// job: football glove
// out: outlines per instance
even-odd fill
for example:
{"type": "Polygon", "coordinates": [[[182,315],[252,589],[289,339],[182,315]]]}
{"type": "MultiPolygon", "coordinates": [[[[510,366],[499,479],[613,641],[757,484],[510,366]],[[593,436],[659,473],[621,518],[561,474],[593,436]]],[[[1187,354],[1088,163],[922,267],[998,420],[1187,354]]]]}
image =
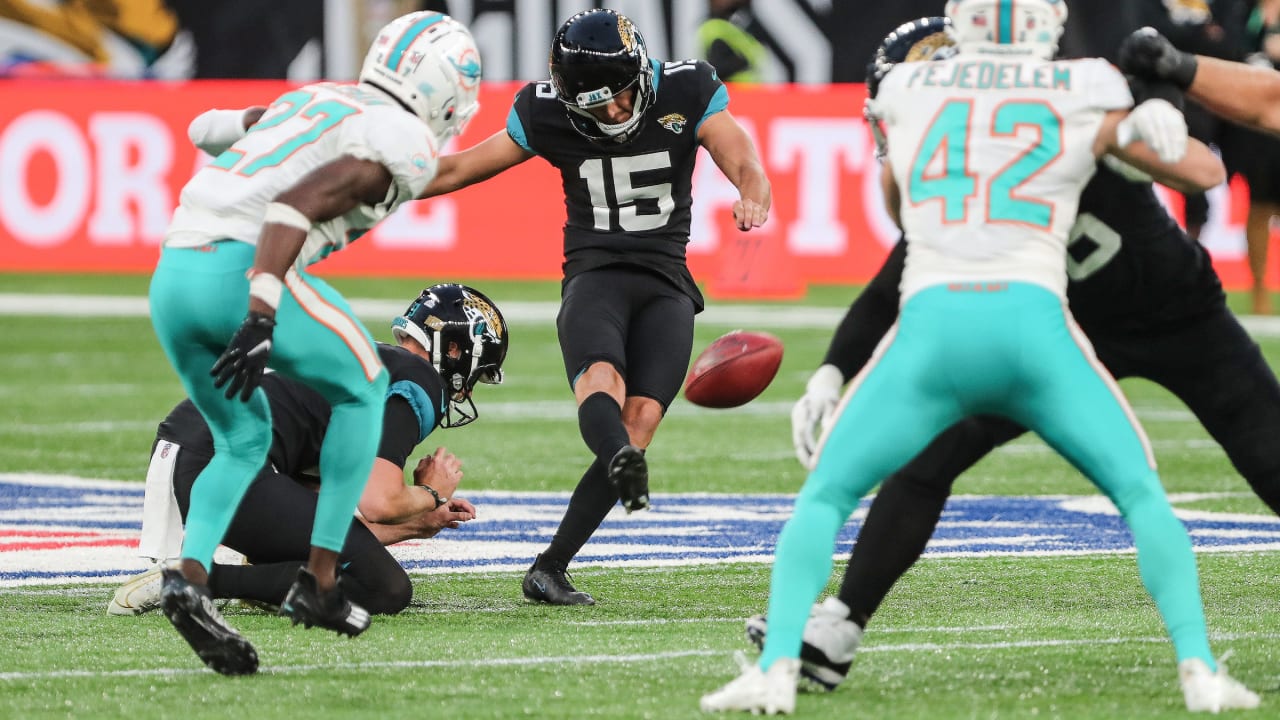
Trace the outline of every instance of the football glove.
{"type": "Polygon", "coordinates": [[[1118,66],[1126,73],[1170,82],[1185,90],[1191,86],[1197,71],[1197,61],[1194,55],[1176,49],[1170,41],[1153,28],[1145,27],[1133,32],[1123,41],[1118,51],[1118,66]]]}
{"type": "Polygon", "coordinates": [[[812,468],[820,434],[826,429],[839,402],[844,381],[841,371],[835,365],[823,364],[807,382],[805,393],[793,408],[791,413],[793,442],[797,458],[806,469],[812,468]]]}
{"type": "Polygon", "coordinates": [[[1118,144],[1123,147],[1136,140],[1143,140],[1157,155],[1164,163],[1176,163],[1185,156],[1188,143],[1188,131],[1185,119],[1181,113],[1167,101],[1157,97],[1146,101],[1134,108],[1116,127],[1118,144]]]}
{"type": "Polygon", "coordinates": [[[210,373],[214,378],[214,388],[221,388],[226,385],[225,397],[230,400],[239,392],[241,401],[246,403],[260,383],[266,367],[272,346],[273,331],[276,324],[274,319],[262,314],[250,311],[240,327],[230,341],[226,349],[212,367],[210,373]]]}

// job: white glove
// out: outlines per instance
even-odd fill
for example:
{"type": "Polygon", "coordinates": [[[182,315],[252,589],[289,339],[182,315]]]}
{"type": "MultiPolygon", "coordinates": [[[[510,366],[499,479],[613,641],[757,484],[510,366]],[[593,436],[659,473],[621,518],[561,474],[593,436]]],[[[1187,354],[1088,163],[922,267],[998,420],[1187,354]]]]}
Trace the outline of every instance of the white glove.
{"type": "Polygon", "coordinates": [[[797,458],[805,468],[811,469],[821,430],[825,430],[840,400],[844,379],[840,370],[832,364],[823,364],[807,382],[805,393],[792,409],[792,424],[793,442],[797,458]]]}
{"type": "Polygon", "coordinates": [[[1185,117],[1171,104],[1163,99],[1155,98],[1146,101],[1134,108],[1117,126],[1117,142],[1122,148],[1137,140],[1143,140],[1164,163],[1176,163],[1185,156],[1188,142],[1188,133],[1185,117]]]}

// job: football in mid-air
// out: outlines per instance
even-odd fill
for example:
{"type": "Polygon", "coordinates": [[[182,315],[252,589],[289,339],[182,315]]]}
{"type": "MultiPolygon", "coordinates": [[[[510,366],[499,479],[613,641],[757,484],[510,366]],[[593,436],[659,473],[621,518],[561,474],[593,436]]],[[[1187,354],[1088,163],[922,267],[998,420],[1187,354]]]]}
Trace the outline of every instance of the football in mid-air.
{"type": "Polygon", "coordinates": [[[778,371],[783,355],[783,345],[778,338],[768,333],[736,330],[713,341],[694,361],[687,376],[684,387],[685,396],[691,403],[708,408],[729,408],[743,405],[758,396],[770,383],[778,371]]]}

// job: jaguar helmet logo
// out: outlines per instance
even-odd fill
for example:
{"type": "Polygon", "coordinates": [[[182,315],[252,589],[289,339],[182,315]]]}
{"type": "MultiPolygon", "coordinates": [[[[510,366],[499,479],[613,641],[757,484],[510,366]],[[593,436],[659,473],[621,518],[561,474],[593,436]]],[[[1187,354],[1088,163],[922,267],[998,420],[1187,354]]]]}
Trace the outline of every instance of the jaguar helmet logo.
{"type": "Polygon", "coordinates": [[[634,52],[636,45],[636,30],[631,20],[623,15],[618,15],[618,33],[623,45],[628,52],[634,52]]]}
{"type": "Polygon", "coordinates": [[[658,119],[658,122],[665,128],[675,134],[681,134],[687,123],[686,117],[678,113],[671,113],[658,119]]]}

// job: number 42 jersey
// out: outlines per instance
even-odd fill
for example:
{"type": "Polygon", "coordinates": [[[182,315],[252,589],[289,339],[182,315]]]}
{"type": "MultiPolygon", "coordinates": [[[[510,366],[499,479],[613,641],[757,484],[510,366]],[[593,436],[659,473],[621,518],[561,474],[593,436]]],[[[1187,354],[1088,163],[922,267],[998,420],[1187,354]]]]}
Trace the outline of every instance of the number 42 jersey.
{"type": "Polygon", "coordinates": [[[988,281],[1019,281],[1037,284],[1064,297],[1066,282],[1066,242],[1077,212],[1079,194],[1095,170],[1093,145],[1105,112],[1133,105],[1126,81],[1116,69],[1101,59],[1050,62],[1027,58],[1005,58],[963,53],[943,61],[898,64],[884,79],[872,109],[885,123],[890,160],[901,198],[901,218],[908,245],[902,288],[903,301],[925,287],[946,283],[988,281]]]}
{"type": "Polygon", "coordinates": [[[531,83],[518,91],[507,119],[507,131],[512,140],[528,151],[541,156],[561,172],[567,216],[564,232],[565,280],[590,269],[621,264],[642,267],[664,276],[692,298],[700,310],[703,300],[688,270],[685,255],[690,229],[691,178],[699,144],[698,131],[704,119],[727,108],[728,93],[708,63],[692,60],[663,63],[651,60],[655,97],[634,137],[624,143],[591,141],[574,129],[568,120],[565,106],[558,100],[549,82],[531,83]]]}

